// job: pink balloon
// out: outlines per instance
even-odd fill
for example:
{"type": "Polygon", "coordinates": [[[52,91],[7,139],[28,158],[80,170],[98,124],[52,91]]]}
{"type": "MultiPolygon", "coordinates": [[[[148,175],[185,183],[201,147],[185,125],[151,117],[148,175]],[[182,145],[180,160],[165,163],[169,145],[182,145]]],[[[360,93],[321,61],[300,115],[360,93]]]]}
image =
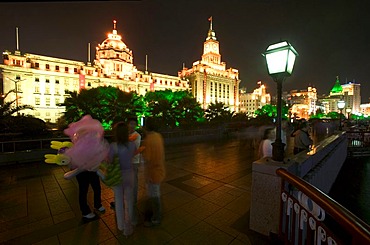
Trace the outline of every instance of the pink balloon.
{"type": "Polygon", "coordinates": [[[73,142],[73,146],[65,151],[65,154],[71,158],[72,167],[75,167],[81,170],[93,170],[97,168],[106,157],[108,153],[109,149],[109,143],[103,138],[104,130],[101,124],[98,120],[94,119],[89,115],[85,115],[81,120],[70,124],[68,128],[64,130],[64,133],[69,136],[72,142],[73,142]]]}

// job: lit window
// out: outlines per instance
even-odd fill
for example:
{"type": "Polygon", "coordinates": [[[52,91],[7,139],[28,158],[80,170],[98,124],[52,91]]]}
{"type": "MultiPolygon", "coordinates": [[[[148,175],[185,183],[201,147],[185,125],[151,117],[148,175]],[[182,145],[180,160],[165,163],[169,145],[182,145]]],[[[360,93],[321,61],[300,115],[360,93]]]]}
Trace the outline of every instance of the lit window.
{"type": "Polygon", "coordinates": [[[45,94],[50,94],[50,89],[49,88],[45,88],[45,94]]]}
{"type": "Polygon", "coordinates": [[[35,116],[40,116],[40,112],[35,112],[35,116]]]}
{"type": "Polygon", "coordinates": [[[40,105],[40,98],[36,97],[35,100],[35,105],[40,105]]]}
{"type": "Polygon", "coordinates": [[[39,86],[35,86],[35,93],[40,93],[40,89],[39,86]]]}
{"type": "Polygon", "coordinates": [[[46,106],[50,106],[50,98],[46,98],[45,103],[46,106]]]}

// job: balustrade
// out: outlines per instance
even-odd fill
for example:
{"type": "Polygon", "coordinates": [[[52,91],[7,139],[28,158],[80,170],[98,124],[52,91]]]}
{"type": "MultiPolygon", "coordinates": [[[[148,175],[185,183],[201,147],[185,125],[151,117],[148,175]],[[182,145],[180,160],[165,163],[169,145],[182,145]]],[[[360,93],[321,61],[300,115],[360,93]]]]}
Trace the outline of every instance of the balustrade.
{"type": "Polygon", "coordinates": [[[288,172],[287,170],[280,168],[276,172],[282,179],[280,215],[279,237],[283,240],[285,244],[315,244],[319,245],[324,244],[332,245],[347,244],[370,244],[370,226],[364,222],[327,195],[312,185],[300,178],[288,172]]]}

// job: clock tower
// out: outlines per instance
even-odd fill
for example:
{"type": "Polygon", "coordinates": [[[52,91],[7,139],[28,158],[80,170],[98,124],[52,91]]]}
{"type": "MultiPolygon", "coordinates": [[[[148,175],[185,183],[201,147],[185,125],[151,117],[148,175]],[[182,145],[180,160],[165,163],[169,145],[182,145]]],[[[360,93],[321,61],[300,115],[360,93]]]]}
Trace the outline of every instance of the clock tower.
{"type": "Polygon", "coordinates": [[[204,43],[204,49],[202,57],[202,63],[212,66],[212,64],[220,64],[221,62],[221,56],[219,52],[219,42],[218,42],[214,31],[212,25],[212,17],[209,18],[210,24],[210,26],[206,40],[204,43]]]}
{"type": "Polygon", "coordinates": [[[219,50],[219,44],[212,26],[212,16],[207,20],[210,22],[210,26],[204,45],[203,53],[200,60],[193,62],[193,66],[189,68],[184,67],[178,74],[180,78],[188,80],[193,95],[202,106],[203,109],[207,109],[212,103],[221,102],[225,104],[232,111],[239,112],[239,85],[240,81],[239,76],[239,70],[232,68],[226,68],[226,63],[221,60],[221,56],[219,50]]]}

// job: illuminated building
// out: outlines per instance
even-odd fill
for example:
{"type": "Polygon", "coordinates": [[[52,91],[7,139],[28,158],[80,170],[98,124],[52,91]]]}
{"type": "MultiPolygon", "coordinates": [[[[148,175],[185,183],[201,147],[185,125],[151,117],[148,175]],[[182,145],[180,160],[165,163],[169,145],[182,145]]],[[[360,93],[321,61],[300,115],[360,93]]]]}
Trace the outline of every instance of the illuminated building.
{"type": "Polygon", "coordinates": [[[219,44],[212,26],[212,17],[209,19],[210,23],[210,27],[205,41],[203,47],[203,54],[200,61],[195,61],[190,69],[185,67],[177,74],[183,79],[188,79],[190,83],[192,94],[201,105],[204,110],[212,103],[221,102],[230,108],[231,111],[238,111],[239,93],[239,83],[240,83],[238,70],[231,68],[226,69],[226,63],[221,61],[221,55],[219,49],[219,44]]]}
{"type": "Polygon", "coordinates": [[[290,114],[293,115],[298,118],[302,118],[309,119],[309,116],[316,113],[317,107],[317,93],[316,88],[310,86],[305,90],[291,90],[287,102],[290,106],[290,114]]]}
{"type": "MultiPolygon", "coordinates": [[[[188,90],[189,86],[187,81],[183,80],[176,76],[137,70],[133,63],[133,56],[132,52],[122,40],[116,29],[116,23],[114,20],[114,27],[112,33],[109,33],[106,39],[96,47],[96,57],[92,65],[90,61],[90,52],[88,55],[88,60],[87,65],[83,62],[45,56],[32,54],[22,54],[18,49],[13,53],[7,51],[3,52],[3,64],[0,64],[0,74],[2,77],[2,91],[3,95],[17,86],[16,92],[18,105],[30,105],[34,107],[34,110],[25,110],[20,112],[51,122],[56,122],[66,109],[61,105],[68,94],[64,90],[75,91],[82,89],[88,89],[100,86],[111,86],[116,87],[124,91],[136,91],[139,95],[143,95],[148,91],[161,90],[170,89],[174,91],[179,90],[188,90]]],[[[13,93],[6,98],[10,101],[15,100],[15,95],[13,93]]]]}
{"type": "Polygon", "coordinates": [[[359,112],[363,115],[370,116],[370,103],[365,103],[367,104],[361,104],[360,106],[360,110],[359,112]]]}
{"type": "Polygon", "coordinates": [[[249,116],[253,116],[256,110],[261,108],[265,105],[271,103],[271,97],[269,93],[266,93],[266,89],[265,84],[264,86],[260,80],[257,84],[258,84],[258,88],[254,89],[255,90],[251,93],[247,93],[246,91],[242,90],[241,91],[239,101],[240,101],[239,106],[239,111],[245,113],[249,116]]]}
{"type": "Polygon", "coordinates": [[[349,108],[353,114],[360,112],[361,97],[360,92],[360,84],[355,83],[353,82],[349,82],[346,84],[341,85],[339,78],[337,75],[336,81],[333,87],[330,92],[330,95],[322,100],[322,103],[325,109],[325,113],[334,111],[338,112],[339,110],[337,104],[339,100],[345,100],[345,106],[344,111],[349,108]]]}
{"type": "Polygon", "coordinates": [[[344,98],[345,104],[346,105],[345,108],[350,108],[354,113],[362,111],[360,109],[361,100],[360,89],[360,84],[358,84],[354,82],[347,82],[349,83],[345,84],[342,85],[344,98]]]}

